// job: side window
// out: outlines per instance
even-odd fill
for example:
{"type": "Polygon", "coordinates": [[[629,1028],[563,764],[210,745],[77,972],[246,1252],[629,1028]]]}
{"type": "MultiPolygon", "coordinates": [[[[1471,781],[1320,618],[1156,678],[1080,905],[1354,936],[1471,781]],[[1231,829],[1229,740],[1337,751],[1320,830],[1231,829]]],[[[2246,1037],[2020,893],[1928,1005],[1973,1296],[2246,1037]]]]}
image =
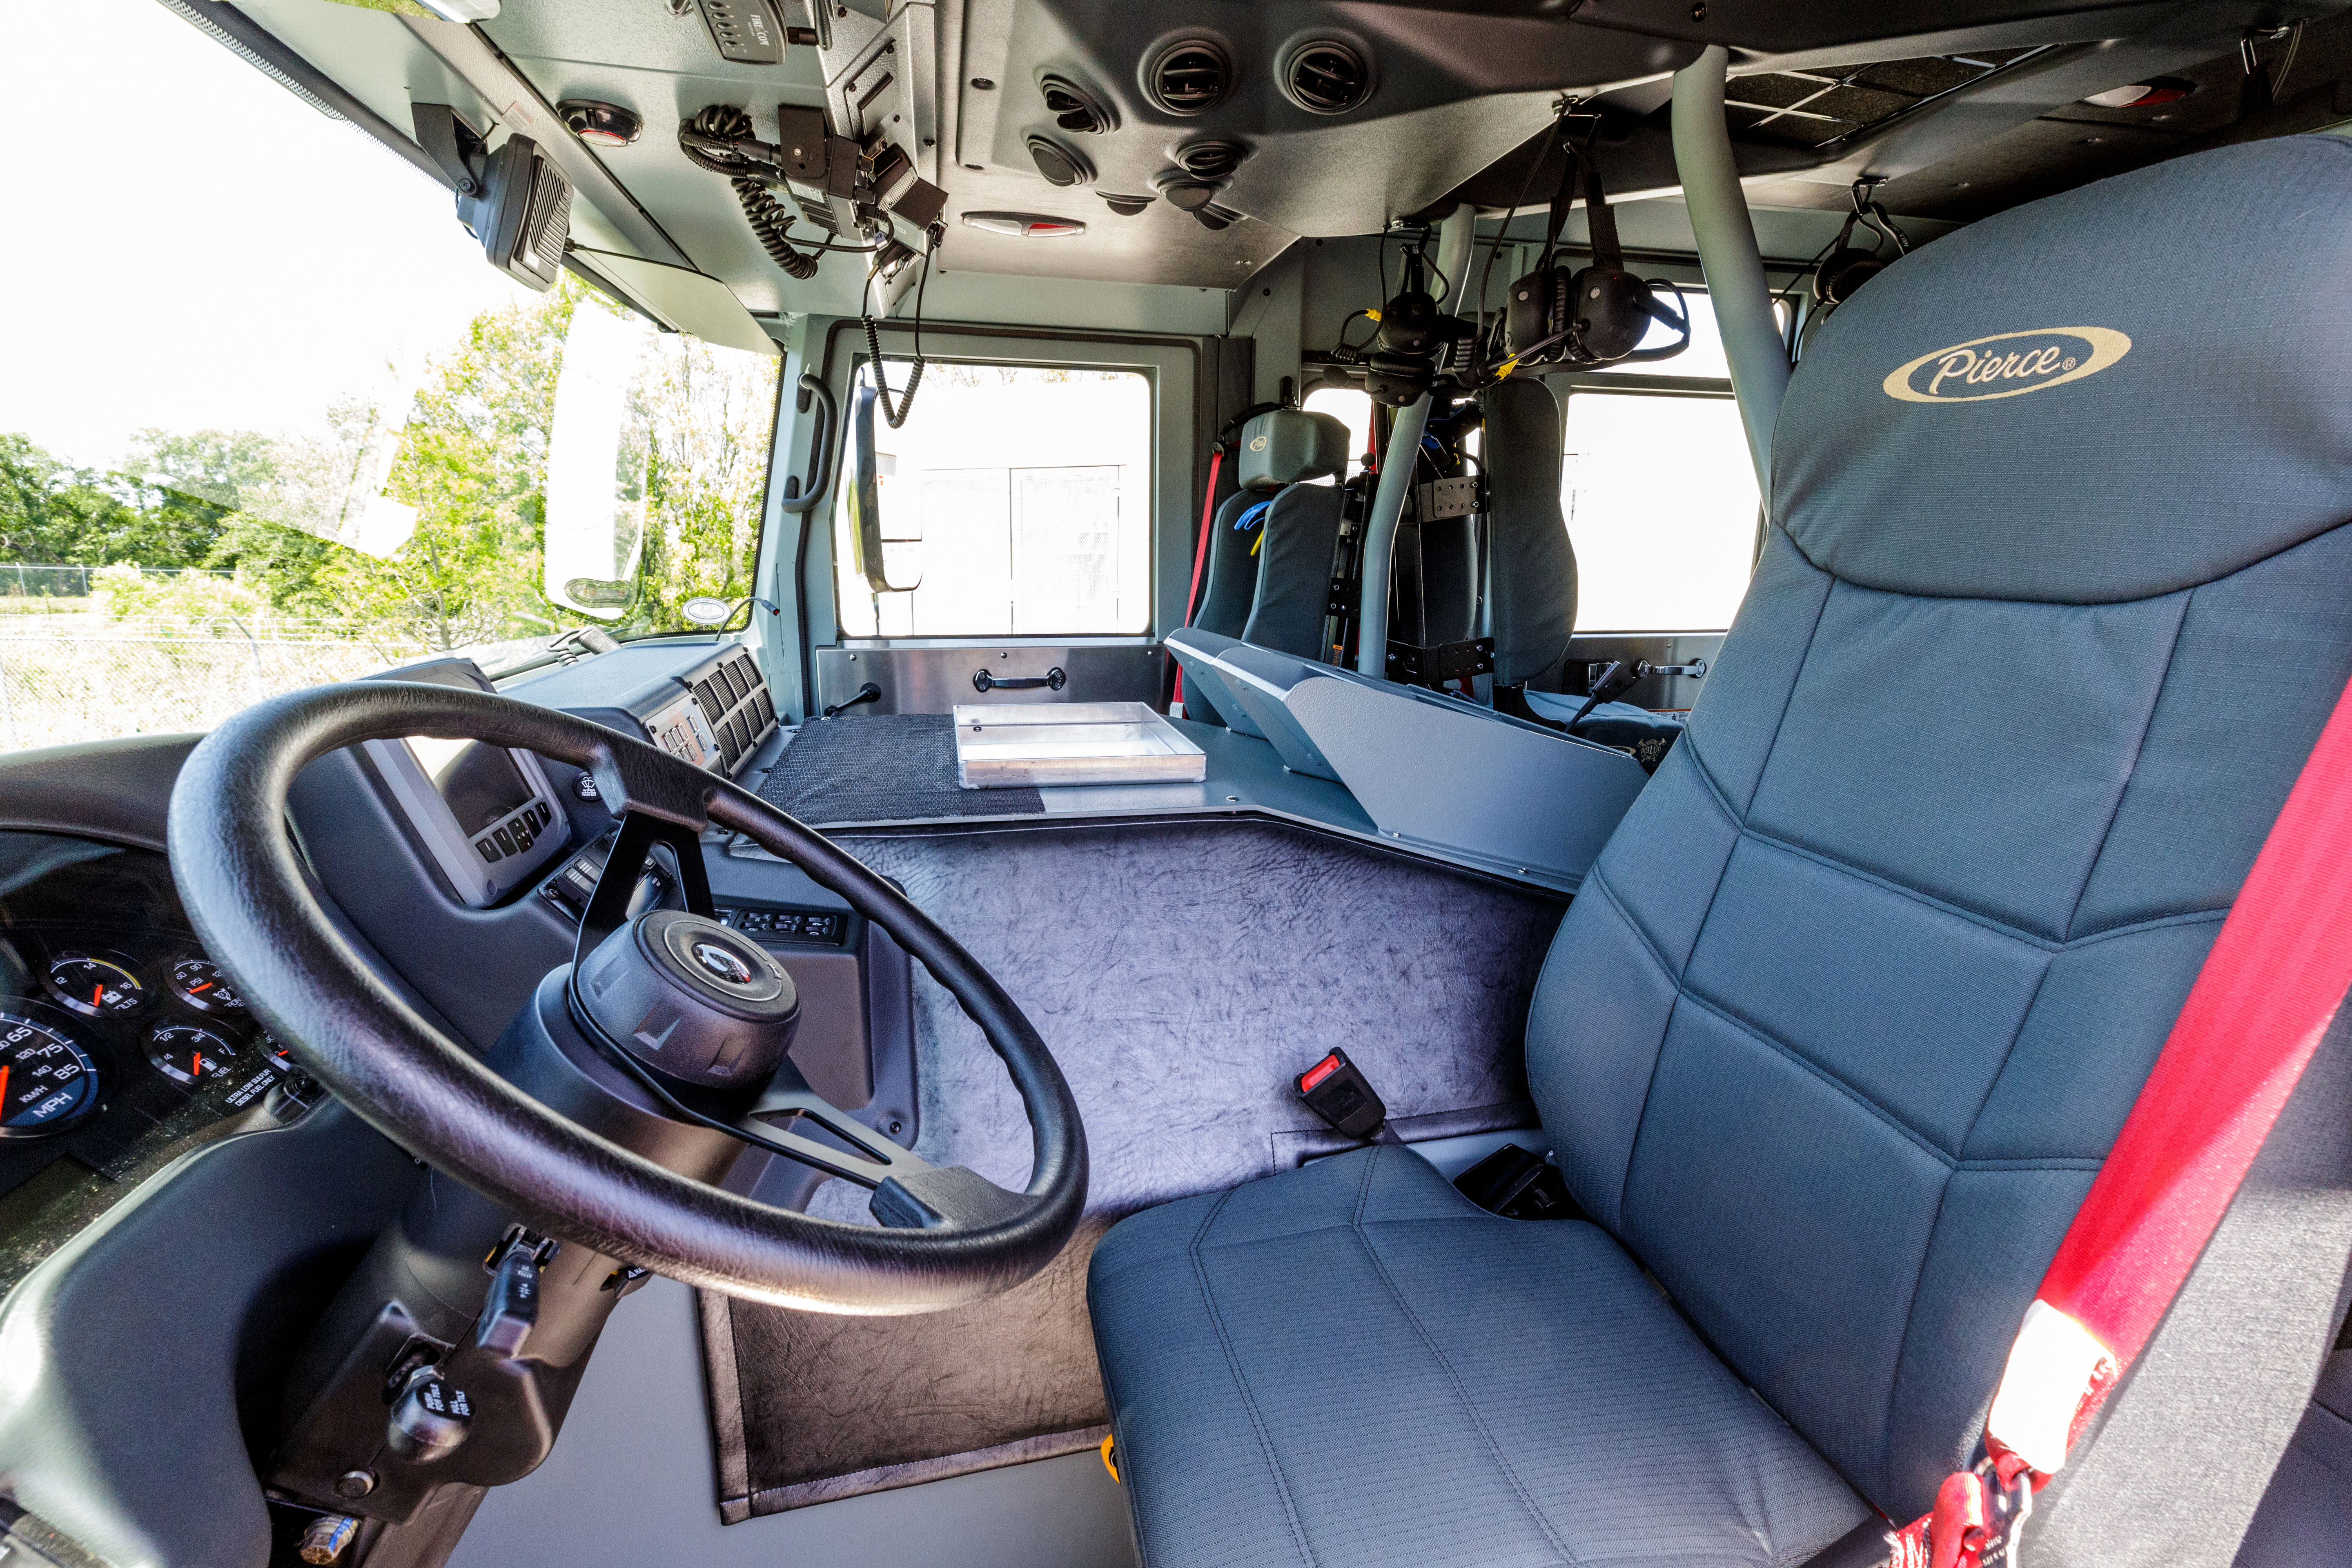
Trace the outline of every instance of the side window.
{"type": "MultiPolygon", "coordinates": [[[[1709,300],[1695,289],[1685,296],[1692,315],[1692,342],[1685,353],[1667,361],[1616,365],[1556,388],[1565,395],[1562,508],[1579,563],[1579,632],[1715,631],[1727,627],[1746,591],[1754,563],[1759,495],[1709,300]],[[1635,390],[1633,375],[1674,377],[1673,390],[1635,390]]],[[[1654,326],[1651,337],[1670,343],[1675,334],[1654,326]]]]}
{"type": "MultiPolygon", "coordinates": [[[[1372,405],[1369,394],[1359,388],[1325,385],[1309,392],[1300,405],[1307,412],[1332,415],[1348,426],[1349,437],[1349,460],[1344,477],[1352,477],[1365,468],[1364,459],[1370,447],[1372,426],[1372,405]]],[[[1313,482],[1335,484],[1334,479],[1313,482]]]]}
{"type": "MultiPolygon", "coordinates": [[[[839,620],[848,637],[1121,636],[1149,631],[1150,618],[1150,501],[1153,387],[1141,372],[933,361],[926,367],[913,409],[901,427],[892,430],[877,412],[875,430],[880,527],[890,582],[908,591],[879,592],[853,565],[850,510],[838,496],[834,510],[839,620]]],[[[893,395],[905,387],[911,364],[886,359],[893,395]]]]}
{"type": "Polygon", "coordinates": [[[1567,399],[1561,504],[1579,564],[1578,631],[1719,631],[1728,626],[1748,584],[1755,549],[1759,493],[1737,406],[1729,398],[1574,391],[1567,399]]]}

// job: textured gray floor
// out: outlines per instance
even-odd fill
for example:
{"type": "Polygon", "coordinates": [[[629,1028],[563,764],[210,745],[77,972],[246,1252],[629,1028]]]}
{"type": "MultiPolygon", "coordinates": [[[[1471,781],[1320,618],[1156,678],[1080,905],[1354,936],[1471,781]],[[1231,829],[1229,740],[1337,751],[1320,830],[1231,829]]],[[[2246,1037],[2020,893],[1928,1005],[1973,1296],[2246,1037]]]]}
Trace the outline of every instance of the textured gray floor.
{"type": "MultiPolygon", "coordinates": [[[[741,1424],[717,1432],[723,1489],[739,1513],[763,1513],[836,1493],[825,1479],[1013,1444],[1076,1447],[1107,1418],[1083,1298],[1091,1243],[1117,1218],[1153,1203],[1240,1184],[1296,1160],[1313,1121],[1287,1083],[1333,1045],[1346,1047],[1401,1118],[1485,1109],[1484,1125],[1522,1125],[1521,1037],[1528,994],[1564,905],[1559,900],[1276,825],[1234,821],[845,837],[845,845],[906,889],[992,972],[1036,1025],[1071,1082],[1088,1131],[1092,1174],[1087,1229],[1048,1273],[999,1300],[927,1319],[831,1319],[706,1297],[704,1324],[716,1388],[733,1387],[741,1424]]],[[[1029,1132],[1002,1066],[950,997],[918,971],[916,1006],[922,1154],[1018,1189],[1028,1176],[1029,1132]]],[[[812,1210],[863,1222],[864,1195],[832,1183],[812,1210]]],[[[1474,1131],[1477,1116],[1432,1131],[1474,1131]]]]}

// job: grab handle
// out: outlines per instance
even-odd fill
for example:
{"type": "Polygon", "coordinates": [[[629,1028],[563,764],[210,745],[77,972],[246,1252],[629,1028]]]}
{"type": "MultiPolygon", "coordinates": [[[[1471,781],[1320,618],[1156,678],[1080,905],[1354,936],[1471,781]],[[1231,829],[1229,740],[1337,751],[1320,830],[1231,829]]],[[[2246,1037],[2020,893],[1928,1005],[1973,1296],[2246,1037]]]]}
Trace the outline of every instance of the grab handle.
{"type": "Polygon", "coordinates": [[[993,677],[985,667],[976,670],[971,681],[976,691],[985,693],[992,689],[1027,689],[1042,688],[1058,691],[1067,684],[1067,675],[1060,666],[1055,666],[1044,676],[1008,679],[993,677]]]}

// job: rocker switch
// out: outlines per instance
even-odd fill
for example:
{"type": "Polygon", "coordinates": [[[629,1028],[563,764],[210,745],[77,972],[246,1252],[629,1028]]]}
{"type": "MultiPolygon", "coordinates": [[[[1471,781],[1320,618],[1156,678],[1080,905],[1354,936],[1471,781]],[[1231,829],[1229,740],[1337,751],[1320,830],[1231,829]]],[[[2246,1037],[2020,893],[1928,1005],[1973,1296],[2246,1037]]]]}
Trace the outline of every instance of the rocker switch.
{"type": "Polygon", "coordinates": [[[538,1315],[541,1274],[534,1251],[519,1244],[509,1247],[494,1270],[476,1331],[476,1345],[484,1352],[507,1360],[520,1355],[538,1315]]]}

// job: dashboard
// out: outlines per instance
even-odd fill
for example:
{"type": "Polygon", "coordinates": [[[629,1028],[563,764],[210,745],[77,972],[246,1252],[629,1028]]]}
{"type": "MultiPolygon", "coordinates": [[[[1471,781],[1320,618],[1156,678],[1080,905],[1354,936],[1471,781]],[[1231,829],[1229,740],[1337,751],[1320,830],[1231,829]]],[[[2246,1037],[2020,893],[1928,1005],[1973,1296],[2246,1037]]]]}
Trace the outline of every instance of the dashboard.
{"type": "MultiPolygon", "coordinates": [[[[299,1509],[276,1464],[298,1366],[340,1292],[408,1204],[437,1179],[299,1070],[300,1043],[275,1041],[194,933],[163,854],[167,803],[195,736],[146,736],[0,758],[0,1557],[13,1557],[28,1519],[117,1562],[261,1562],[299,1509]]],[[[294,844],[330,922],[381,981],[460,1047],[487,1057],[547,974],[568,962],[615,821],[589,775],[561,763],[499,750],[389,741],[321,756],[294,779],[287,807],[294,844]]],[[[792,1058],[814,1088],[877,1134],[911,1146],[919,1131],[910,961],[886,934],[793,866],[749,853],[715,827],[699,846],[718,910],[792,973],[803,1007],[792,1058]]],[[[730,642],[686,638],[629,645],[499,682],[501,692],[644,738],[755,790],[789,740],[749,650],[730,642]]],[[[752,1150],[725,1180],[730,1189],[793,1207],[814,1193],[817,1173],[752,1150]]],[[[442,659],[376,678],[489,687],[470,663],[442,659]]],[[[675,897],[657,866],[639,886],[646,900],[675,897]]]]}
{"type": "Polygon", "coordinates": [[[182,910],[163,855],[61,835],[0,831],[0,1290],[4,1290],[123,1193],[180,1154],[214,1137],[295,1119],[316,1100],[319,1089],[250,1015],[233,981],[205,953],[182,910]]]}

